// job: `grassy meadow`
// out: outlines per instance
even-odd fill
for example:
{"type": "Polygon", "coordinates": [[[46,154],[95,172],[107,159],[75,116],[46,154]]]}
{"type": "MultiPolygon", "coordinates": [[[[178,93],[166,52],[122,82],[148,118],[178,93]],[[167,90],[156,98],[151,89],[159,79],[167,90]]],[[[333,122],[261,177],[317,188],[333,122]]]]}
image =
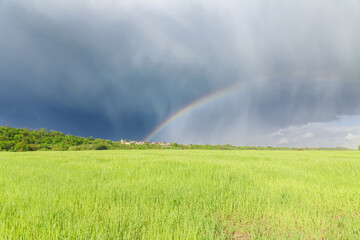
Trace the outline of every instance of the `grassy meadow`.
{"type": "Polygon", "coordinates": [[[136,150],[120,151],[107,151],[51,152],[0,153],[0,239],[360,239],[360,151],[249,151],[163,150],[136,150]]]}

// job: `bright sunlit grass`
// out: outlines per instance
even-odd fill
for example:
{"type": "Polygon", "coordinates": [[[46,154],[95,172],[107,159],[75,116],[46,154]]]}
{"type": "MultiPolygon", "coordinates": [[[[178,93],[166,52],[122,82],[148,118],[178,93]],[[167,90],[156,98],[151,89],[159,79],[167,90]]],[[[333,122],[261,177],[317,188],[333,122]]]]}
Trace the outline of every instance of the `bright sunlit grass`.
{"type": "Polygon", "coordinates": [[[208,151],[136,150],[130,151],[41,152],[15,153],[0,153],[0,239],[158,239],[356,239],[360,239],[360,152],[308,151],[208,151]]]}

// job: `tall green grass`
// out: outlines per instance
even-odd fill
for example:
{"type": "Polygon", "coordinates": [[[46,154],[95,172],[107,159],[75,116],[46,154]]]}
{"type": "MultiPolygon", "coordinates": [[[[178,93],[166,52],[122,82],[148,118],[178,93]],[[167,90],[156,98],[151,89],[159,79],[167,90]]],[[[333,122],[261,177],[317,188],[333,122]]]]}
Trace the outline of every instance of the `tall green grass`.
{"type": "Polygon", "coordinates": [[[136,150],[130,151],[43,152],[13,153],[0,153],[0,239],[360,239],[360,152],[300,151],[226,151],[136,150]]]}

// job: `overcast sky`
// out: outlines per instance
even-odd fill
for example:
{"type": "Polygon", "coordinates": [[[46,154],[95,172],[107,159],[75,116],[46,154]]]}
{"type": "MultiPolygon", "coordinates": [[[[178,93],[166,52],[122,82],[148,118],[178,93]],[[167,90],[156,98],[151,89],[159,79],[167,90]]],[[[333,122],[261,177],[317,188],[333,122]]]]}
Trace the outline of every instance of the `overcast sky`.
{"type": "Polygon", "coordinates": [[[0,0],[0,125],[9,125],[15,127],[39,128],[43,127],[81,136],[91,136],[118,140],[122,138],[137,140],[143,139],[170,116],[200,98],[234,84],[242,84],[242,88],[232,94],[207,103],[183,115],[154,137],[154,140],[189,143],[227,143],[237,145],[308,146],[341,146],[354,147],[360,143],[360,0],[241,0],[210,1],[200,0],[154,0],[150,1],[80,0],[30,0],[0,0]]]}

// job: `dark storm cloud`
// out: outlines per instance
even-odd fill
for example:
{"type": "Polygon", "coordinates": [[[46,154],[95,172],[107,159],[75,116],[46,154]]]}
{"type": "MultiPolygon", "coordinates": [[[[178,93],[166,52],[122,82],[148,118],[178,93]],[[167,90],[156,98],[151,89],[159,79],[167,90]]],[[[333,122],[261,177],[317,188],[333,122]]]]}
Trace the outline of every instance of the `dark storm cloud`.
{"type": "Polygon", "coordinates": [[[206,78],[201,70],[184,65],[178,66],[164,59],[155,63],[146,57],[139,56],[139,64],[135,63],[139,46],[151,49],[133,24],[121,19],[113,23],[102,22],[97,18],[99,26],[94,26],[90,16],[75,16],[76,19],[52,19],[35,11],[30,11],[20,5],[3,5],[1,27],[3,33],[0,44],[3,51],[0,57],[1,83],[1,100],[4,106],[1,120],[3,124],[7,123],[22,126],[39,127],[44,126],[64,130],[76,134],[115,138],[119,136],[124,137],[141,138],[155,126],[159,120],[171,111],[172,107],[178,107],[195,99],[198,94],[207,90],[206,84],[201,91],[195,90],[206,78]],[[196,88],[185,89],[191,84],[196,88]]]}
{"type": "Polygon", "coordinates": [[[230,129],[244,130],[261,135],[290,125],[333,120],[340,115],[359,115],[360,37],[360,5],[355,1],[330,2],[326,1],[225,1],[221,4],[202,1],[159,1],[147,2],[81,1],[58,1],[52,2],[35,0],[30,3],[18,1],[0,1],[0,102],[3,107],[0,117],[0,124],[36,128],[45,127],[79,135],[118,139],[119,137],[141,139],[170,115],[198,98],[236,82],[248,83],[259,77],[264,79],[261,85],[250,87],[243,93],[217,104],[200,116],[195,115],[179,131],[188,129],[196,135],[198,141],[205,139],[218,139],[219,132],[223,132],[223,141],[237,142],[230,129]]]}

